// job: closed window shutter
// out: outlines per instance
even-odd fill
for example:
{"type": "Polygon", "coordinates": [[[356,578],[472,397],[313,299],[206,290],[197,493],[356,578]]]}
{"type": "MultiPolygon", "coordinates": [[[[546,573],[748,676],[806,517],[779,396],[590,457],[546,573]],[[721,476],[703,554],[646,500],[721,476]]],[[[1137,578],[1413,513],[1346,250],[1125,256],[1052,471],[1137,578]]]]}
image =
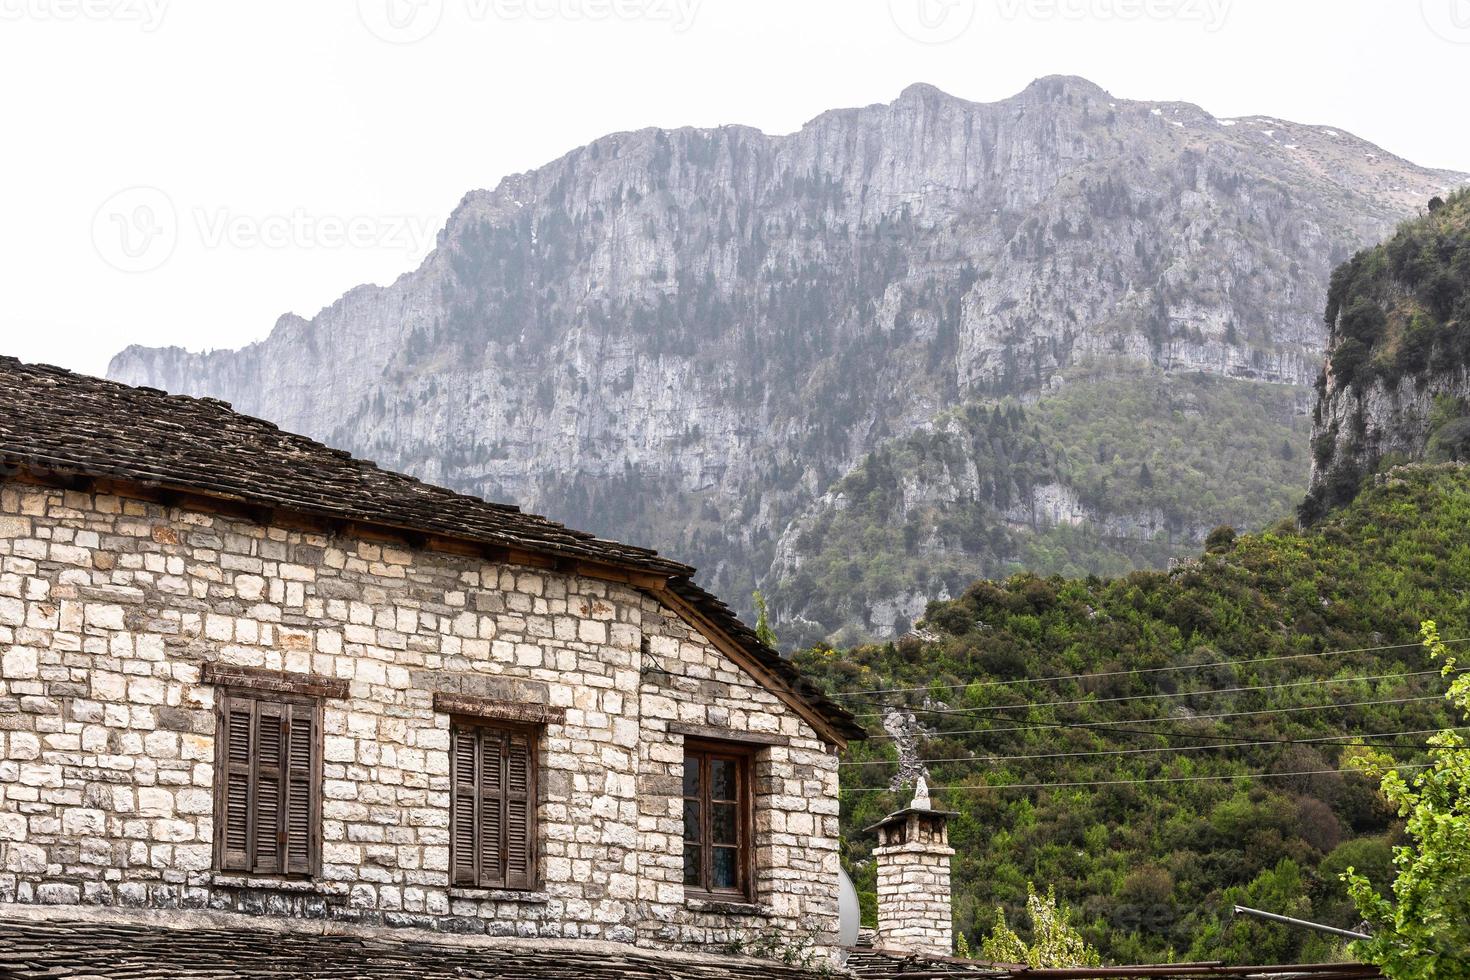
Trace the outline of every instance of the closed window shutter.
{"type": "Polygon", "coordinates": [[[453,850],[453,882],[458,885],[474,886],[479,883],[479,860],[477,815],[478,809],[478,737],[475,729],[455,728],[453,735],[453,793],[451,814],[453,850]]]}
{"type": "Polygon", "coordinates": [[[223,740],[223,748],[219,756],[222,761],[220,777],[224,783],[221,799],[221,818],[220,870],[251,871],[251,829],[250,788],[253,772],[253,755],[254,701],[226,698],[223,707],[221,729],[217,736],[223,740]]]}
{"type": "Polygon", "coordinates": [[[534,836],[532,824],[534,816],[531,781],[532,763],[530,741],[524,734],[512,733],[506,741],[505,794],[505,843],[506,865],[505,877],[507,888],[530,889],[532,882],[534,836]]]}
{"type": "Polygon", "coordinates": [[[285,847],[285,824],[284,817],[286,760],[289,720],[289,707],[279,703],[257,702],[256,706],[253,829],[254,854],[251,871],[264,874],[282,873],[285,847]]]}
{"type": "Polygon", "coordinates": [[[478,843],[480,858],[480,884],[489,887],[504,887],[506,883],[503,849],[504,843],[505,763],[506,737],[503,732],[483,728],[479,733],[481,745],[480,781],[479,786],[480,822],[478,843]]]}
{"type": "Polygon", "coordinates": [[[315,737],[315,713],[311,706],[300,704],[287,705],[286,748],[286,798],[284,808],[284,847],[286,871],[293,874],[308,874],[312,872],[312,833],[315,802],[313,795],[313,748],[315,737]]]}
{"type": "Polygon", "coordinates": [[[453,885],[489,888],[529,889],[535,886],[536,874],[534,739],[529,733],[476,725],[454,726],[451,735],[451,881],[453,885]]]}

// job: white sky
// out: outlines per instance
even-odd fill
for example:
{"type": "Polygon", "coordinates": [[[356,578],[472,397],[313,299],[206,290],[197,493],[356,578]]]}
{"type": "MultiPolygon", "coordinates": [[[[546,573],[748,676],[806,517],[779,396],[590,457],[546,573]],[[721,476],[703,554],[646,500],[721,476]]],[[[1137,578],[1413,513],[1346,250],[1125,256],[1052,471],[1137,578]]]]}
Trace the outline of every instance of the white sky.
{"type": "Polygon", "coordinates": [[[0,0],[0,352],[97,373],[127,343],[231,348],[262,338],[283,311],[310,316],[358,282],[388,282],[418,263],[461,194],[541,164],[602,134],[646,126],[746,124],[786,133],[824,109],[892,100],[909,83],[926,80],[955,95],[988,102],[1015,93],[1035,77],[1056,73],[1084,75],[1123,98],[1193,101],[1219,116],[1262,114],[1341,127],[1419,163],[1469,171],[1470,0],[250,0],[0,0]]]}

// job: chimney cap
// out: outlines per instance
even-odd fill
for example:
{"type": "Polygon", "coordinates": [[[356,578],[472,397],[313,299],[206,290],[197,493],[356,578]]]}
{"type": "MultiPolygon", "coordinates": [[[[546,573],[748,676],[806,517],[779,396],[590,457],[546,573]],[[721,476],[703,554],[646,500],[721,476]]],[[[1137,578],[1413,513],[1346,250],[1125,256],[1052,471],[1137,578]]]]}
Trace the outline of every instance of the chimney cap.
{"type": "Polygon", "coordinates": [[[921,775],[917,782],[911,806],[912,809],[933,810],[926,777],[921,775]]]}
{"type": "Polygon", "coordinates": [[[866,828],[864,832],[871,832],[906,820],[911,816],[917,815],[933,817],[951,818],[959,815],[957,811],[938,810],[934,809],[930,797],[926,778],[921,776],[917,783],[913,799],[909,807],[898,810],[874,824],[866,828]]]}

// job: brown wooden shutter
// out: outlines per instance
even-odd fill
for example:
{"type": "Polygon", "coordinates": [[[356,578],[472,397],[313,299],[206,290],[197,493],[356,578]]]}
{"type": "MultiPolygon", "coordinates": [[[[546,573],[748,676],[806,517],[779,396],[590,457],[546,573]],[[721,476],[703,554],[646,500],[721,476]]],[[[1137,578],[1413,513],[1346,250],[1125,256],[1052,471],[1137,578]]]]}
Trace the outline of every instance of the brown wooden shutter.
{"type": "Polygon", "coordinates": [[[286,734],[286,797],[284,807],[284,837],[285,871],[292,874],[309,874],[313,872],[313,829],[317,822],[312,818],[316,808],[313,767],[315,732],[315,711],[312,705],[293,703],[288,706],[286,734]]]}
{"type": "Polygon", "coordinates": [[[451,880],[454,885],[522,889],[534,888],[536,872],[534,741],[529,733],[468,725],[453,727],[451,738],[451,880]]]}
{"type": "Polygon", "coordinates": [[[512,733],[506,738],[505,805],[505,881],[508,888],[527,889],[532,886],[535,838],[534,832],[533,767],[530,741],[525,734],[512,733]]]}
{"type": "Polygon", "coordinates": [[[252,872],[277,874],[282,872],[285,846],[284,807],[285,762],[289,709],[287,705],[261,701],[256,704],[254,801],[253,814],[253,852],[252,872]]]}
{"type": "Polygon", "coordinates": [[[219,731],[216,737],[223,742],[217,757],[221,760],[218,776],[222,781],[218,819],[222,821],[219,856],[220,870],[247,871],[251,870],[251,807],[251,783],[253,775],[253,751],[254,701],[225,697],[219,731]]]}
{"type": "Polygon", "coordinates": [[[453,774],[451,816],[453,884],[472,886],[479,884],[478,811],[478,732],[470,728],[455,728],[453,734],[451,763],[453,774]]]}
{"type": "Polygon", "coordinates": [[[480,861],[480,884],[486,887],[502,887],[506,885],[504,857],[505,747],[506,738],[504,733],[491,729],[480,729],[479,837],[478,846],[480,861]]]}

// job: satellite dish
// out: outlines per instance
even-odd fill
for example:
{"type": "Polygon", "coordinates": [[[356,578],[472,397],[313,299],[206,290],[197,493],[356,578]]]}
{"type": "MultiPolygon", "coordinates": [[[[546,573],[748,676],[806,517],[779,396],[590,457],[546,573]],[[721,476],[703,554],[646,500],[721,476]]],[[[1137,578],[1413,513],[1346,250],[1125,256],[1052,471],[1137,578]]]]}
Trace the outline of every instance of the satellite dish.
{"type": "Polygon", "coordinates": [[[860,919],[860,909],[857,891],[845,869],[839,869],[839,943],[842,947],[849,948],[856,946],[859,937],[860,919]]]}

